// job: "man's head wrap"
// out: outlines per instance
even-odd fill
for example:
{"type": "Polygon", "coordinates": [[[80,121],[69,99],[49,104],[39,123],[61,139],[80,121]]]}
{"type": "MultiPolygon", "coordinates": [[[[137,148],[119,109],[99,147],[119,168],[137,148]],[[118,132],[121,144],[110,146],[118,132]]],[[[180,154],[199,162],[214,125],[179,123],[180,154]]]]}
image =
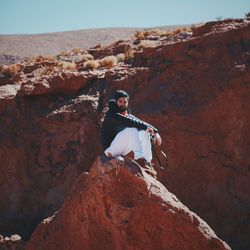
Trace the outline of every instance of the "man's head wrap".
{"type": "Polygon", "coordinates": [[[129,98],[129,94],[127,92],[123,90],[117,90],[114,96],[115,101],[117,102],[118,99],[124,97],[129,98]]]}

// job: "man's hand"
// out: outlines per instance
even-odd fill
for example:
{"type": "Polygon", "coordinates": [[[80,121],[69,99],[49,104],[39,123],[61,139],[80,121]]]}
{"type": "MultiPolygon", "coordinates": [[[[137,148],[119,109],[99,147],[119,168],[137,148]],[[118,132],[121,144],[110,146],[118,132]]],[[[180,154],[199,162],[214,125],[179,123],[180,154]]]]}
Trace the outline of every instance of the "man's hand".
{"type": "Polygon", "coordinates": [[[160,133],[156,133],[155,136],[156,143],[159,147],[162,143],[162,140],[160,135],[158,134],[160,133]]]}
{"type": "Polygon", "coordinates": [[[154,134],[154,130],[152,128],[148,127],[146,130],[149,134],[153,135],[154,134]]]}
{"type": "Polygon", "coordinates": [[[155,138],[153,140],[156,145],[160,146],[162,144],[162,140],[160,135],[158,134],[160,133],[154,133],[154,130],[151,128],[149,127],[145,130],[155,138]]]}

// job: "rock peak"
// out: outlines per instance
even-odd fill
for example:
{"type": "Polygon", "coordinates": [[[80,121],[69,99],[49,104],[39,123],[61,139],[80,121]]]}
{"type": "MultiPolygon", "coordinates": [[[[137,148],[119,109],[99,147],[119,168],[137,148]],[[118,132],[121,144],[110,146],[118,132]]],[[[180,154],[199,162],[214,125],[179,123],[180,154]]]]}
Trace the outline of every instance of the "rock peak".
{"type": "Polygon", "coordinates": [[[127,164],[114,160],[108,161],[99,156],[92,166],[90,173],[84,173],[79,177],[61,209],[54,217],[43,221],[34,232],[28,245],[28,250],[38,249],[47,249],[47,250],[58,249],[137,249],[230,249],[228,245],[217,237],[213,231],[202,219],[192,212],[184,205],[158,181],[144,172],[133,174],[129,169],[127,164]]]}

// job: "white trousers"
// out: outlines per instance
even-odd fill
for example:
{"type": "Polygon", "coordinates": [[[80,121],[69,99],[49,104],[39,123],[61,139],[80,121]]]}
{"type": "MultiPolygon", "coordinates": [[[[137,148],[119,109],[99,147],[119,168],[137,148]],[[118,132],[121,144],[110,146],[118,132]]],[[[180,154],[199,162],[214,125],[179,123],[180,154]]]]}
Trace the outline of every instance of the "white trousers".
{"type": "Polygon", "coordinates": [[[152,158],[150,135],[147,131],[143,130],[138,131],[138,129],[136,128],[126,128],[117,134],[116,136],[109,147],[103,152],[108,156],[108,153],[111,153],[113,157],[122,156],[126,155],[127,154],[131,151],[135,152],[134,153],[134,158],[137,159],[141,158],[145,158],[147,162],[151,162],[152,158]]]}

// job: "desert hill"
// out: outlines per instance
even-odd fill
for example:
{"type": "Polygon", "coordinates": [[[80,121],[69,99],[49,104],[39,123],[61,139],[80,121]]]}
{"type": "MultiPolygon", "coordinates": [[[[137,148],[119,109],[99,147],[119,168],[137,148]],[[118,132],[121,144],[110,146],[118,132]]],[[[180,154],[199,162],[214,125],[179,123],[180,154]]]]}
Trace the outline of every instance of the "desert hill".
{"type": "MultiPolygon", "coordinates": [[[[77,30],[76,31],[60,32],[42,34],[30,35],[0,35],[0,64],[8,64],[17,62],[26,57],[30,57],[40,55],[48,56],[49,55],[54,55],[58,54],[62,52],[66,52],[76,48],[88,49],[97,45],[100,44],[104,46],[121,39],[126,40],[130,38],[136,30],[139,30],[139,28],[107,28],[101,29],[77,30]]],[[[158,28],[161,30],[173,30],[184,25],[174,26],[164,26],[158,28]]]]}

